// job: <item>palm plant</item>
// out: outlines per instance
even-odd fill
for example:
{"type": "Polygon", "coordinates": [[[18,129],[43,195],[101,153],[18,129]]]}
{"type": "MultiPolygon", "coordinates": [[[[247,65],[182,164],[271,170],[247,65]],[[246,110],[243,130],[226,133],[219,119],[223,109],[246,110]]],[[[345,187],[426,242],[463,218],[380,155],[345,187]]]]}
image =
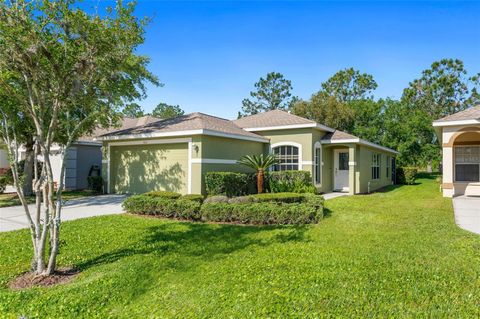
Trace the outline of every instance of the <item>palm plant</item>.
{"type": "Polygon", "coordinates": [[[248,155],[244,156],[236,162],[238,163],[254,169],[257,171],[257,189],[259,194],[263,192],[264,179],[265,171],[272,166],[278,163],[278,161],[276,157],[270,154],[265,156],[262,154],[258,155],[248,155]]]}

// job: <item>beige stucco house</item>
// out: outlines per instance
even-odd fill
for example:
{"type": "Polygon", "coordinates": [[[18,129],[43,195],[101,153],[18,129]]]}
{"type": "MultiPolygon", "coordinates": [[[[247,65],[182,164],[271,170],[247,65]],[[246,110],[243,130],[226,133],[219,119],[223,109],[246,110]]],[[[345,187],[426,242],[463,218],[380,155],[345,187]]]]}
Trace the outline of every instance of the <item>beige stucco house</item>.
{"type": "Polygon", "coordinates": [[[472,196],[480,196],[480,105],[469,109],[443,118],[432,123],[442,146],[443,154],[442,168],[443,172],[442,190],[445,197],[451,197],[463,195],[472,196]]]}
{"type": "Polygon", "coordinates": [[[301,117],[296,116],[283,111],[275,110],[232,121],[200,113],[194,113],[110,133],[100,137],[104,147],[103,172],[107,193],[141,193],[153,190],[166,190],[184,193],[205,193],[204,177],[206,172],[217,171],[243,172],[249,170],[236,162],[244,155],[273,153],[281,161],[272,170],[305,170],[311,172],[312,181],[320,192],[342,191],[351,194],[367,193],[391,184],[394,178],[395,151],[301,117]]]}

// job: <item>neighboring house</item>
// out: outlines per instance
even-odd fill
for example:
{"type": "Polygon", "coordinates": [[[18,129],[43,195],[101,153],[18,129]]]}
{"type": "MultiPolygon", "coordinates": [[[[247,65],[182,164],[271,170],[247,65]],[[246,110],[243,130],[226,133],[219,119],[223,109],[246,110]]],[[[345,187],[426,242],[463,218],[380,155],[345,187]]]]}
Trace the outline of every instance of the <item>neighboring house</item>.
{"type": "Polygon", "coordinates": [[[469,109],[443,118],[433,122],[433,124],[443,150],[443,159],[442,164],[443,174],[442,188],[444,197],[452,197],[462,195],[467,195],[480,196],[480,105],[469,109]]]}
{"type": "MultiPolygon", "coordinates": [[[[118,130],[124,130],[129,128],[148,124],[161,119],[150,116],[145,116],[140,118],[129,118],[125,117],[121,122],[119,127],[108,129],[97,129],[90,135],[82,137],[71,146],[66,153],[65,189],[70,190],[86,189],[88,186],[87,178],[90,176],[101,175],[102,159],[102,143],[95,140],[97,136],[118,130]]],[[[50,159],[52,164],[53,178],[57,185],[60,180],[61,167],[63,159],[59,145],[53,145],[51,149],[51,154],[50,159]]],[[[20,150],[20,160],[25,159],[25,150],[23,146],[20,150]]],[[[2,166],[2,151],[0,148],[0,170],[2,166]]],[[[5,163],[7,170],[9,166],[8,161],[5,163]]]]}
{"type": "Polygon", "coordinates": [[[367,193],[391,184],[394,178],[395,158],[397,152],[346,133],[324,126],[313,121],[278,110],[274,110],[232,121],[200,113],[189,114],[107,134],[98,138],[104,142],[105,153],[103,173],[108,193],[141,193],[153,190],[166,190],[184,193],[205,193],[204,177],[206,172],[217,171],[241,172],[250,170],[236,163],[244,155],[271,153],[277,155],[280,162],[272,170],[305,170],[312,173],[312,181],[320,192],[343,191],[352,194],[367,193]]]}
{"type": "Polygon", "coordinates": [[[8,154],[6,148],[5,150],[5,145],[0,144],[0,175],[4,174],[9,168],[8,154]]]}

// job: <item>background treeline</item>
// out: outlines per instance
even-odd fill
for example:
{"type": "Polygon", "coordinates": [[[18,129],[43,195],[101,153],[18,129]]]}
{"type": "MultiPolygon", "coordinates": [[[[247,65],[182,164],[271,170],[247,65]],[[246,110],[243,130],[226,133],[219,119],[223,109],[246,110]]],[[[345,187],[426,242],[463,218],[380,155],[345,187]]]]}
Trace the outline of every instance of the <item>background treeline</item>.
{"type": "Polygon", "coordinates": [[[432,126],[432,121],[468,108],[480,103],[480,95],[478,91],[480,86],[480,74],[469,75],[462,61],[455,59],[443,59],[432,64],[429,69],[424,70],[419,78],[412,80],[404,90],[400,99],[379,99],[375,97],[375,91],[378,85],[373,76],[351,68],[340,70],[321,85],[319,91],[315,93],[306,101],[291,95],[292,84],[279,73],[272,72],[255,84],[255,91],[250,92],[250,97],[242,101],[243,106],[239,117],[274,109],[281,109],[290,111],[294,114],[311,119],[331,127],[348,132],[361,138],[395,149],[400,152],[397,163],[402,166],[414,166],[422,168],[429,166],[437,168],[441,159],[441,149],[432,126]]]}

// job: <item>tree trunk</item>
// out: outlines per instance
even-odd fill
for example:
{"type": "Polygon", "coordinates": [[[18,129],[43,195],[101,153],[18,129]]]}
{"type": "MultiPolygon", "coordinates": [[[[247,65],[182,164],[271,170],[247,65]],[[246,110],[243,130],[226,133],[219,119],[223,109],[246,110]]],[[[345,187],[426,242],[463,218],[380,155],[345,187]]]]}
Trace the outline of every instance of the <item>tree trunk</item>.
{"type": "Polygon", "coordinates": [[[25,145],[25,151],[26,149],[25,155],[26,155],[25,159],[23,175],[24,175],[23,192],[25,196],[32,196],[33,194],[33,185],[34,155],[34,151],[33,147],[34,143],[32,138],[25,145]]]}
{"type": "Polygon", "coordinates": [[[260,169],[257,173],[257,190],[259,194],[263,193],[264,175],[264,171],[260,169]]]}

